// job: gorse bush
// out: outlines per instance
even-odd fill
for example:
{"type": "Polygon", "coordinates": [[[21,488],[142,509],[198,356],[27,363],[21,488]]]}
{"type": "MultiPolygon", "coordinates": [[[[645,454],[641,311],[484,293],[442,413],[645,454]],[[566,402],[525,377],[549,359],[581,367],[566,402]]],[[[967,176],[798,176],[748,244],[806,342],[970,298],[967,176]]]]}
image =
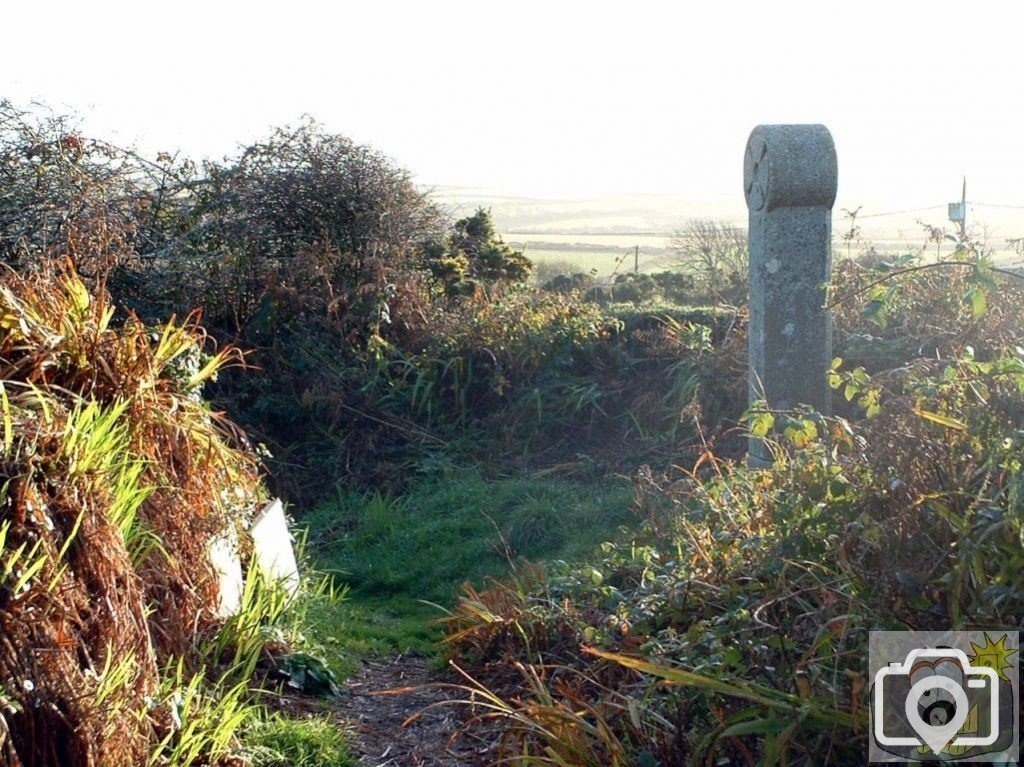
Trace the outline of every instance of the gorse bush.
{"type": "Polygon", "coordinates": [[[474,215],[456,221],[448,235],[428,244],[425,253],[425,262],[433,275],[442,285],[447,294],[455,296],[473,296],[478,290],[490,287],[524,283],[533,273],[533,265],[530,260],[504,243],[497,234],[489,211],[480,208],[474,215]]]}
{"type": "Polygon", "coordinates": [[[423,412],[431,425],[444,421],[464,424],[471,418],[484,417],[514,392],[533,382],[544,367],[569,368],[589,345],[608,338],[615,327],[592,308],[557,296],[539,297],[529,291],[516,291],[491,301],[470,304],[453,311],[445,324],[421,352],[398,362],[390,368],[389,388],[409,389],[411,412],[423,412]]]}
{"type": "MultiPolygon", "coordinates": [[[[342,293],[365,294],[367,284],[338,285],[338,300],[318,301],[316,288],[294,291],[278,285],[268,294],[262,312],[251,324],[249,342],[257,345],[251,358],[261,374],[229,377],[220,395],[230,398],[239,417],[291,471],[287,484],[280,485],[293,497],[309,501],[322,498],[338,480],[388,481],[388,475],[407,471],[401,464],[404,445],[443,440],[432,433],[441,417],[457,414],[462,422],[475,406],[483,407],[487,390],[502,388],[503,369],[514,369],[527,343],[545,344],[552,349],[592,321],[592,317],[575,321],[554,301],[544,304],[514,290],[494,290],[494,297],[446,296],[442,287],[431,283],[426,273],[410,269],[390,276],[384,290],[362,315],[335,315],[342,293]],[[494,350],[483,346],[493,340],[494,350]]],[[[310,268],[297,286],[316,280],[317,268],[310,268]]],[[[298,263],[311,266],[314,252],[299,257],[298,263]]]]}

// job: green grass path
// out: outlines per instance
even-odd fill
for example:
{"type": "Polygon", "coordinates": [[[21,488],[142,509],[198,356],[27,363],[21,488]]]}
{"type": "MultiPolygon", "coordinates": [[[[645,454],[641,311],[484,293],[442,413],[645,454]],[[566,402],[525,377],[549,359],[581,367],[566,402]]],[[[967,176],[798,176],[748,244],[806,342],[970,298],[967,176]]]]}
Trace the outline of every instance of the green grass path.
{"type": "Polygon", "coordinates": [[[543,561],[575,559],[616,534],[616,529],[630,521],[631,488],[625,479],[611,478],[582,483],[547,477],[486,479],[474,471],[462,471],[443,477],[422,480],[401,497],[350,493],[321,506],[298,521],[309,529],[309,549],[314,567],[350,587],[343,603],[314,605],[310,613],[340,672],[346,674],[365,656],[410,651],[432,654],[441,631],[430,622],[444,615],[443,609],[453,605],[463,582],[482,583],[486,577],[506,575],[517,560],[543,561]]]}

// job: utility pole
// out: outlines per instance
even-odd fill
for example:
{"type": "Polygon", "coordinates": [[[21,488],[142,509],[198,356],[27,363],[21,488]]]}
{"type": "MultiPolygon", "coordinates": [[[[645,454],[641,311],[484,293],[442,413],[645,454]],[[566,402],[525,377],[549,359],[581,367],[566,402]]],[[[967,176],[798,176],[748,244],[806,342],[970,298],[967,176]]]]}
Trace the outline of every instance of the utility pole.
{"type": "Polygon", "coordinates": [[[634,274],[638,274],[639,269],[638,266],[639,246],[635,244],[634,251],[634,274]]]}
{"type": "Polygon", "coordinates": [[[962,241],[966,239],[966,178],[964,175],[962,186],[962,192],[961,205],[963,213],[960,224],[961,237],[962,241]]]}

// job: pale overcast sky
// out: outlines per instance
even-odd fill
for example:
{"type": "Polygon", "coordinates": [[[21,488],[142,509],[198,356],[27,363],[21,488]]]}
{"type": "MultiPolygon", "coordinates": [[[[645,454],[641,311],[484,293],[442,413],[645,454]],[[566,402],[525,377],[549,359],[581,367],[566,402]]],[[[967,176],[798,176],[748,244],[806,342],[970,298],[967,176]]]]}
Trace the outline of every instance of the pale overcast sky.
{"type": "Polygon", "coordinates": [[[824,122],[835,136],[839,155],[840,199],[906,207],[941,203],[956,196],[961,175],[967,174],[972,198],[1022,206],[1024,5],[1020,0],[762,1],[587,2],[490,0],[223,2],[114,2],[4,4],[0,54],[0,95],[21,104],[32,98],[83,115],[85,132],[153,151],[164,149],[219,157],[308,112],[326,127],[386,152],[427,185],[475,185],[532,196],[591,196],[641,192],[741,196],[742,154],[749,129],[761,122],[824,122]]]}

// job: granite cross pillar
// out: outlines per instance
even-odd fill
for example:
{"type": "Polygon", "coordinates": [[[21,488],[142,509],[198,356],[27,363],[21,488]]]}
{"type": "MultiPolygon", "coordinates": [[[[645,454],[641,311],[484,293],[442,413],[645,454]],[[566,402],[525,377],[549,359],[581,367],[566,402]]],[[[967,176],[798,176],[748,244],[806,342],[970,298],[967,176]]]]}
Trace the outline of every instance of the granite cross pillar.
{"type": "MultiPolygon", "coordinates": [[[[826,374],[831,361],[831,318],[826,306],[826,286],[831,276],[831,213],[837,190],[837,159],[832,136],[824,125],[757,125],[747,142],[744,164],[744,186],[749,215],[749,350],[750,402],[765,401],[771,410],[787,410],[804,403],[827,415],[830,411],[830,394],[826,374]]],[[[762,440],[751,439],[749,460],[752,465],[767,465],[772,458],[762,440]]]]}

